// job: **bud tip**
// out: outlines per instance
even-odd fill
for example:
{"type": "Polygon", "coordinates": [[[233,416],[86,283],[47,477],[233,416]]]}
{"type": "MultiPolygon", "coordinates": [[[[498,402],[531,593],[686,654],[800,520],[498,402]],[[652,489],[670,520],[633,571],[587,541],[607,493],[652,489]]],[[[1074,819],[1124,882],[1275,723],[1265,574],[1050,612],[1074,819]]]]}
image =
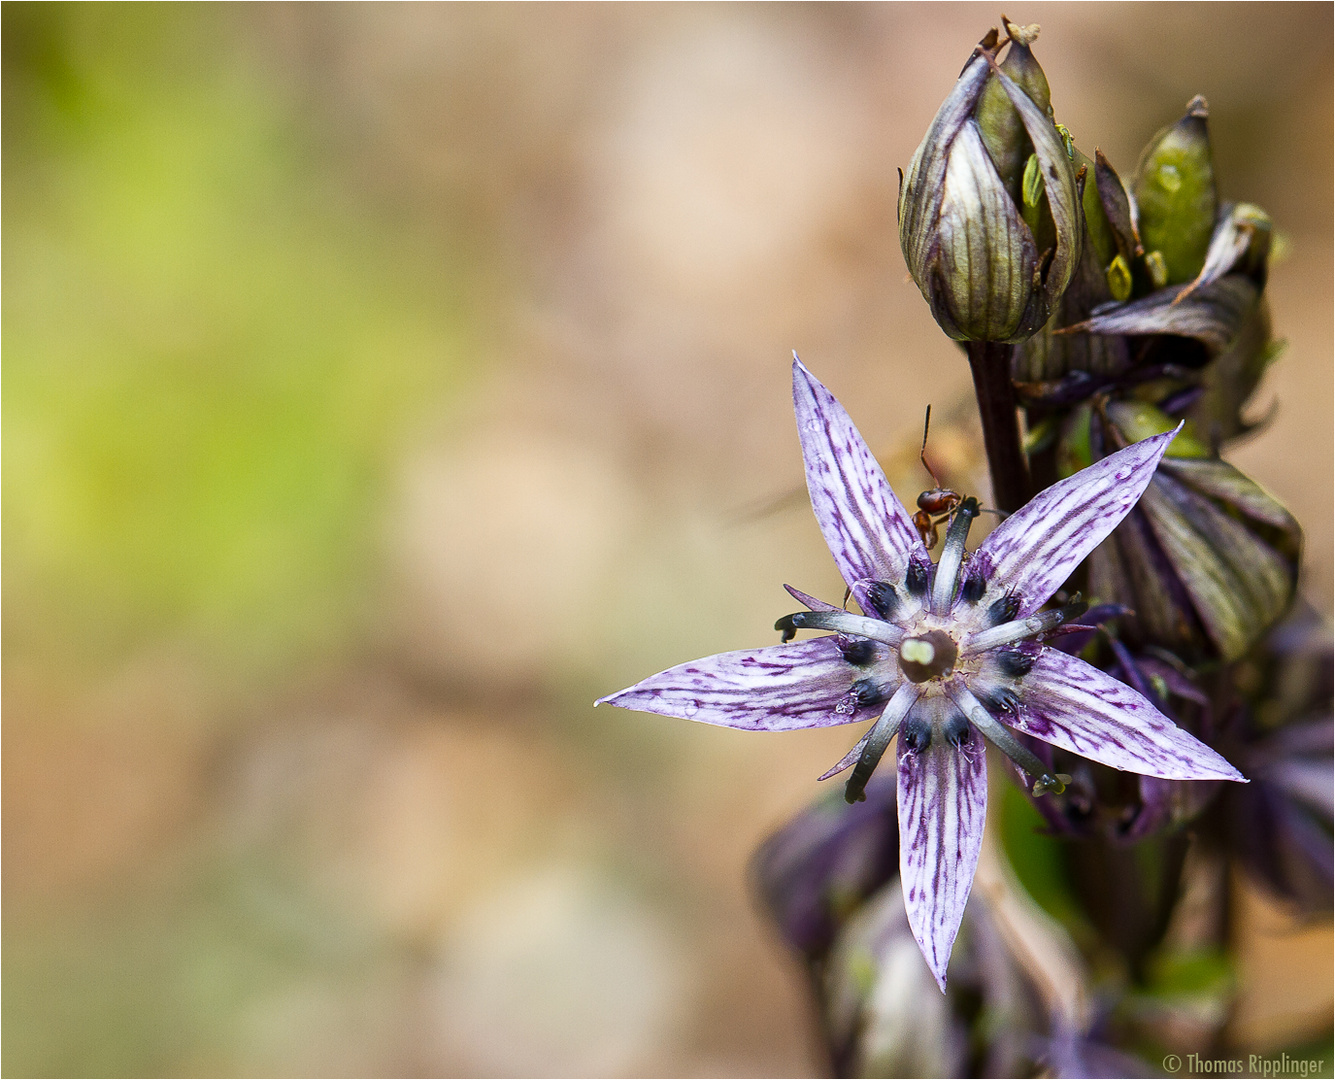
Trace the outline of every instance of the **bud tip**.
{"type": "Polygon", "coordinates": [[[1041,29],[1039,24],[1032,24],[1020,26],[1013,23],[1002,13],[1001,20],[1010,40],[1023,47],[1029,47],[1038,37],[1041,29]]]}

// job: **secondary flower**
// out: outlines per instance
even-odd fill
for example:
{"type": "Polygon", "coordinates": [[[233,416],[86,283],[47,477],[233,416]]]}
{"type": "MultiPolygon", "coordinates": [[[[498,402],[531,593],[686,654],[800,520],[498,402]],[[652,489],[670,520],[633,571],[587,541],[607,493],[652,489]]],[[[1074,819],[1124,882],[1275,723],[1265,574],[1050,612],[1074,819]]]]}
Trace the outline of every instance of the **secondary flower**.
{"type": "Polygon", "coordinates": [[[1042,640],[1084,610],[1078,605],[1040,610],[1082,559],[1114,529],[1141,496],[1174,433],[1163,433],[1134,444],[1047,489],[999,525],[972,554],[964,546],[979,504],[966,498],[953,518],[936,565],[845,410],[795,357],[792,388],[808,486],[817,522],[862,615],[788,589],[808,609],[778,620],[786,642],[776,647],[726,653],[671,668],[598,702],[741,729],[772,731],[843,724],[878,717],[856,746],[824,778],[853,766],[845,797],[857,799],[896,733],[900,870],[910,927],[941,989],[969,892],[982,841],[987,792],[984,738],[1033,778],[1035,792],[1060,791],[1069,778],[1051,774],[1016,732],[1113,767],[1168,779],[1243,779],[1226,760],[1172,723],[1134,689],[1042,640]],[[827,636],[792,642],[797,629],[833,631],[827,636]]]}

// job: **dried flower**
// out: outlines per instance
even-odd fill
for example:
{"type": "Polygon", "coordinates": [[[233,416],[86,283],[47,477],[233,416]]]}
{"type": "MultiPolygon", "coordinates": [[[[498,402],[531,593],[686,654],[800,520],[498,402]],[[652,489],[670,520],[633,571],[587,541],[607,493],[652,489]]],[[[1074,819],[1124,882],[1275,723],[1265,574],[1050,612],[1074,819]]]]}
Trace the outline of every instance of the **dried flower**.
{"type": "Polygon", "coordinates": [[[1154,435],[1049,488],[1000,524],[972,554],[964,547],[978,504],[966,498],[954,516],[936,565],[842,405],[795,358],[793,374],[795,408],[813,511],[862,616],[788,589],[810,609],[778,620],[786,643],[770,648],[721,654],[666,670],[599,702],[748,730],[782,730],[843,724],[880,715],[856,746],[824,776],[853,767],[845,798],[857,799],[896,734],[901,872],[910,926],[941,988],[979,856],[986,806],[984,738],[1033,778],[1035,792],[1061,791],[1068,777],[1052,774],[1012,730],[1121,770],[1174,779],[1243,779],[1226,760],[1178,728],[1135,690],[1043,641],[1084,610],[1083,604],[1040,610],[1087,554],[1116,528],[1142,494],[1174,433],[1154,435]],[[798,629],[833,631],[830,636],[791,643],[798,629]]]}
{"type": "Polygon", "coordinates": [[[840,927],[859,906],[897,874],[899,860],[894,777],[875,777],[866,789],[867,799],[850,804],[832,791],[771,836],[754,855],[753,875],[758,891],[775,918],[786,940],[803,955],[813,970],[821,967],[840,927]]]}
{"type": "MultiPolygon", "coordinates": [[[[1099,599],[1127,604],[1137,613],[1129,624],[1137,638],[1173,649],[1191,659],[1214,656],[1233,661],[1243,655],[1287,609],[1296,587],[1301,531],[1296,521],[1273,497],[1227,462],[1212,458],[1200,442],[1180,436],[1121,530],[1092,553],[1088,588],[1099,599]]],[[[1167,415],[1143,401],[1108,401],[1090,417],[1090,445],[1110,449],[1174,426],[1167,415]]]]}
{"type": "Polygon", "coordinates": [[[1303,913],[1330,912],[1335,874],[1332,852],[1335,729],[1332,724],[1332,638],[1329,624],[1301,603],[1240,666],[1235,677],[1243,694],[1225,718],[1221,742],[1253,771],[1256,782],[1244,789],[1228,790],[1218,806],[1217,830],[1224,844],[1256,882],[1303,913]]]}

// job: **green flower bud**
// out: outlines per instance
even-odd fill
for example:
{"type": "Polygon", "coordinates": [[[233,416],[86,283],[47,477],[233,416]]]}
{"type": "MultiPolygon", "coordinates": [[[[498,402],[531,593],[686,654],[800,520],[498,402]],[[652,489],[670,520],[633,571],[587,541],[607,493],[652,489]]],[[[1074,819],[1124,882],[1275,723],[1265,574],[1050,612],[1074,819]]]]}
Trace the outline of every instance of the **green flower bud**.
{"type": "Polygon", "coordinates": [[[1154,137],[1142,155],[1134,190],[1139,213],[1139,232],[1146,252],[1159,252],[1165,274],[1163,284],[1183,283],[1194,279],[1204,264],[1215,226],[1218,204],[1207,124],[1208,108],[1204,98],[1197,96],[1189,103],[1186,116],[1154,137]]]}
{"type": "Polygon", "coordinates": [[[1074,273],[1081,252],[1079,195],[1072,158],[1049,115],[1046,80],[1028,50],[1038,28],[1019,28],[1007,23],[1012,42],[1003,65],[996,65],[997,37],[994,30],[983,40],[938,113],[901,182],[899,222],[901,244],[909,269],[942,329],[955,340],[1024,341],[1048,321],[1074,273]],[[1036,205],[1024,206],[1024,175],[1031,155],[1043,188],[1031,177],[1030,190],[1036,205]]]}
{"type": "Polygon", "coordinates": [[[1144,259],[1146,271],[1153,289],[1160,289],[1166,286],[1169,280],[1169,272],[1163,253],[1157,249],[1147,252],[1144,259]]]}
{"type": "Polygon", "coordinates": [[[1132,291],[1133,278],[1130,267],[1123,255],[1119,254],[1114,257],[1105,273],[1112,298],[1118,302],[1124,302],[1129,299],[1132,291]]]}

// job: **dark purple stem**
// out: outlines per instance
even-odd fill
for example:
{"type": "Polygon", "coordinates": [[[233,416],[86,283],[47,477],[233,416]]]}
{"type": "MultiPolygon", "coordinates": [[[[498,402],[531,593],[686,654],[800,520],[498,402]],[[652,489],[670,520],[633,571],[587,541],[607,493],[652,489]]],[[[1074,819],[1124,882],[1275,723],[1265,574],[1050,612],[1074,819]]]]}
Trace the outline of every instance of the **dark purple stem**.
{"type": "Polygon", "coordinates": [[[996,508],[1008,513],[1016,511],[1026,503],[1032,494],[1028,463],[1022,447],[1015,395],[1010,373],[1013,345],[970,341],[968,345],[968,353],[981,422],[996,508]]]}

